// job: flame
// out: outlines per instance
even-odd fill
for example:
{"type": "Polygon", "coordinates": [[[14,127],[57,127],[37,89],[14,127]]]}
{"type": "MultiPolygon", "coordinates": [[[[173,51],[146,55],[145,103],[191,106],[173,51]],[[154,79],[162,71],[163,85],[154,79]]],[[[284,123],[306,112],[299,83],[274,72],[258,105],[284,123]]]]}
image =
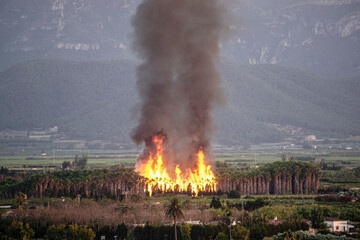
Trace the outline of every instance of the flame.
{"type": "Polygon", "coordinates": [[[150,198],[153,192],[190,192],[194,196],[198,196],[199,191],[216,191],[216,184],[215,177],[210,165],[206,165],[204,152],[201,147],[196,155],[197,161],[196,168],[192,170],[190,169],[186,169],[184,174],[179,165],[177,165],[173,171],[175,178],[170,177],[168,173],[168,168],[163,164],[164,138],[162,135],[156,135],[152,140],[156,147],[156,154],[150,153],[146,163],[137,167],[137,169],[141,175],[147,178],[147,189],[145,189],[149,194],[150,198]]]}

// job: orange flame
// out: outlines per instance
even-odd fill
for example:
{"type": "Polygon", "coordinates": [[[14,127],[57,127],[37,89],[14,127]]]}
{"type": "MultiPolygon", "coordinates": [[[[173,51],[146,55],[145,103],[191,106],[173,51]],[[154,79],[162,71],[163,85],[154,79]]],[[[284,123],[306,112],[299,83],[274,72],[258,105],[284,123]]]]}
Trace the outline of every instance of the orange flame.
{"type": "Polygon", "coordinates": [[[174,170],[174,179],[169,176],[167,167],[163,165],[163,156],[164,148],[163,144],[164,140],[163,135],[159,135],[152,138],[153,142],[156,146],[156,154],[150,153],[145,165],[137,166],[137,169],[141,175],[147,178],[147,189],[145,189],[149,194],[150,197],[153,192],[189,192],[194,196],[198,196],[199,191],[216,191],[216,184],[215,177],[210,165],[206,165],[205,160],[205,156],[202,148],[200,148],[197,154],[197,165],[195,169],[186,169],[186,174],[185,175],[178,164],[174,170]]]}

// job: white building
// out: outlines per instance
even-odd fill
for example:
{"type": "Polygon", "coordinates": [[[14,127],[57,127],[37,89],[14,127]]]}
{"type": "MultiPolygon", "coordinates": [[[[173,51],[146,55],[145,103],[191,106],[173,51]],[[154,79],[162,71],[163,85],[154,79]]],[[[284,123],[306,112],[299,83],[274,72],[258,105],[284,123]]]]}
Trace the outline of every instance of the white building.
{"type": "Polygon", "coordinates": [[[330,231],[333,232],[345,232],[349,233],[351,231],[350,229],[354,228],[354,226],[349,224],[347,220],[343,220],[334,218],[325,218],[325,222],[328,226],[330,231]]]}

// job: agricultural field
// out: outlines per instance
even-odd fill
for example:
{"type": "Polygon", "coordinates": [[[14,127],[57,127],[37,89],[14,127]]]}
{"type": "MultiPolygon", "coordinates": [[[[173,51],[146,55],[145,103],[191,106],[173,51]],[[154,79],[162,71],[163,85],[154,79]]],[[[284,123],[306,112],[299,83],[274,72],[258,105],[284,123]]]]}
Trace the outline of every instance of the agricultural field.
{"type": "MultiPolygon", "coordinates": [[[[3,195],[0,206],[12,206],[15,215],[9,219],[29,224],[30,228],[34,230],[34,238],[50,238],[51,230],[56,232],[56,228],[73,229],[74,224],[89,232],[97,239],[106,235],[106,239],[116,239],[112,237],[126,228],[126,239],[164,239],[173,234],[172,220],[165,216],[164,209],[169,201],[174,197],[174,193],[154,193],[151,197],[145,194],[113,195],[106,188],[101,196],[93,189],[99,185],[104,186],[113,179],[125,180],[138,178],[133,171],[140,149],[133,150],[93,150],[83,151],[63,150],[49,151],[29,150],[19,151],[15,154],[4,155],[0,156],[0,166],[12,169],[18,169],[15,174],[3,179],[0,191],[3,195]],[[77,154],[80,160],[86,155],[88,170],[60,171],[63,161],[74,162],[77,154]],[[36,184],[41,187],[43,192],[38,194],[29,192],[25,203],[19,200],[21,196],[18,190],[25,191],[30,187],[34,188],[36,184]],[[79,184],[84,181],[89,184],[87,194],[79,184]],[[37,172],[29,170],[38,166],[37,172]],[[154,237],[143,238],[150,235],[154,237]],[[43,181],[40,185],[37,181],[43,181]],[[76,192],[78,187],[80,194],[76,192]]],[[[243,173],[257,171],[272,165],[299,165],[310,166],[315,165],[320,168],[321,175],[318,195],[309,190],[309,194],[282,194],[262,195],[242,194],[237,190],[200,194],[196,197],[185,194],[176,194],[182,206],[184,215],[178,222],[179,233],[186,228],[190,229],[190,239],[213,239],[221,233],[229,237],[231,228],[234,233],[243,231],[248,239],[276,239],[271,236],[287,231],[297,232],[309,229],[309,224],[305,221],[319,215],[325,217],[345,219],[350,221],[357,230],[360,226],[359,194],[349,197],[351,188],[360,188],[360,150],[316,150],[312,149],[276,150],[241,150],[233,148],[216,148],[213,152],[215,171],[220,180],[222,173],[236,169],[243,173]],[[270,222],[275,218],[279,219],[283,222],[276,226],[270,222]],[[236,222],[234,226],[229,228],[229,222],[236,222]]],[[[11,229],[14,222],[2,220],[1,225],[7,229],[11,229]]],[[[0,209],[0,215],[7,214],[7,209],[0,209]]],[[[345,239],[354,239],[354,233],[345,239]]],[[[330,233],[325,229],[324,234],[330,233]]]]}
{"type": "Polygon", "coordinates": [[[12,156],[0,156],[0,165],[9,168],[23,168],[24,166],[31,167],[60,167],[64,161],[73,161],[76,155],[82,156],[83,155],[87,155],[88,159],[88,166],[91,168],[108,168],[115,165],[134,166],[136,162],[137,157],[139,153],[138,151],[95,151],[77,151],[69,150],[67,151],[57,151],[46,153],[48,152],[41,152],[37,153],[29,154],[25,152],[21,154],[12,156]]]}
{"type": "MultiPolygon", "coordinates": [[[[263,165],[281,160],[284,154],[288,159],[292,157],[300,161],[313,162],[317,158],[317,164],[327,165],[327,167],[337,168],[355,168],[360,166],[360,150],[328,150],[298,149],[290,150],[286,149],[282,150],[238,150],[235,148],[216,148],[213,152],[214,160],[222,162],[232,167],[249,168],[263,165]]],[[[88,159],[88,167],[93,168],[108,168],[115,165],[126,166],[134,166],[137,158],[142,151],[135,149],[133,150],[68,150],[47,150],[49,151],[34,150],[14,151],[7,155],[0,154],[0,166],[11,168],[22,168],[25,166],[50,167],[60,167],[64,161],[73,161],[75,156],[87,155],[88,159]]]]}
{"type": "MultiPolygon", "coordinates": [[[[267,196],[247,196],[239,198],[232,198],[226,194],[215,196],[200,196],[195,198],[185,195],[178,195],[183,213],[183,217],[178,220],[178,228],[181,229],[187,226],[191,229],[189,239],[213,239],[221,232],[228,236],[230,227],[235,234],[238,225],[244,228],[246,238],[233,238],[237,239],[272,239],[278,232],[308,230],[310,225],[303,219],[315,219],[318,214],[327,217],[335,217],[349,220],[358,227],[359,215],[359,202],[350,203],[336,202],[323,202],[320,206],[315,200],[313,195],[296,195],[283,196],[279,195],[267,196]],[[272,222],[275,217],[282,222],[275,226],[272,222]],[[229,226],[229,222],[236,222],[235,226],[229,226]],[[292,199],[298,202],[288,202],[292,199]]],[[[105,235],[107,239],[113,239],[114,234],[121,224],[125,225],[127,239],[167,239],[171,232],[173,222],[164,213],[164,207],[174,195],[162,194],[157,194],[152,197],[140,197],[132,196],[121,201],[110,199],[97,200],[85,198],[64,198],[27,199],[26,205],[19,209],[11,209],[16,214],[13,218],[25,223],[30,223],[36,239],[42,238],[50,234],[49,226],[59,226],[66,221],[70,225],[74,225],[90,227],[98,239],[105,235]],[[160,232],[161,236],[156,237],[156,234],[160,232]],[[142,237],[143,234],[148,235],[146,238],[142,237]]],[[[11,204],[17,206],[18,200],[0,200],[0,205],[11,204]]],[[[9,225],[5,220],[1,220],[3,227],[9,225]]],[[[347,239],[357,239],[355,235],[349,235],[347,239]]],[[[1,215],[7,210],[0,210],[1,215]]],[[[184,236],[184,231],[178,234],[184,236]]]]}
{"type": "MultiPolygon", "coordinates": [[[[232,169],[236,168],[246,170],[257,168],[276,161],[281,161],[285,158],[288,160],[292,158],[302,162],[307,162],[317,165],[321,170],[321,175],[319,189],[319,193],[336,192],[352,188],[360,187],[360,175],[359,171],[360,163],[360,150],[330,149],[281,149],[273,150],[269,149],[263,150],[241,150],[234,148],[216,147],[213,152],[214,161],[213,159],[214,169],[225,167],[232,169]]],[[[52,150],[43,151],[38,149],[26,149],[23,151],[14,151],[9,155],[0,155],[0,166],[26,174],[30,174],[37,171],[47,172],[48,171],[60,170],[64,161],[73,162],[77,154],[80,157],[87,156],[87,168],[92,169],[113,169],[119,167],[134,167],[136,163],[137,158],[141,152],[141,149],[118,150],[52,150]]],[[[297,200],[289,200],[295,202],[297,200]]]]}

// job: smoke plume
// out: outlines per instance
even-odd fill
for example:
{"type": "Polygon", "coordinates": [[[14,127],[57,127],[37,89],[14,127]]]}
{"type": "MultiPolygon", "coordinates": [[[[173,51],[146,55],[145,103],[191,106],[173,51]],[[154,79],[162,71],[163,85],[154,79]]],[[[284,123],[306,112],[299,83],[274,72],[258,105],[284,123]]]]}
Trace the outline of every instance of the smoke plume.
{"type": "Polygon", "coordinates": [[[135,143],[140,144],[144,142],[147,149],[151,151],[151,144],[149,139],[160,132],[164,133],[167,137],[166,144],[167,155],[175,162],[184,164],[194,152],[198,151],[201,145],[209,155],[210,149],[210,143],[215,129],[211,113],[218,104],[223,102],[223,90],[221,86],[221,79],[216,68],[219,55],[219,41],[224,29],[224,9],[219,0],[143,0],[132,20],[132,24],[134,28],[134,48],[143,61],[137,70],[137,86],[139,95],[141,99],[140,107],[139,122],[136,128],[132,132],[131,137],[135,143]]]}

